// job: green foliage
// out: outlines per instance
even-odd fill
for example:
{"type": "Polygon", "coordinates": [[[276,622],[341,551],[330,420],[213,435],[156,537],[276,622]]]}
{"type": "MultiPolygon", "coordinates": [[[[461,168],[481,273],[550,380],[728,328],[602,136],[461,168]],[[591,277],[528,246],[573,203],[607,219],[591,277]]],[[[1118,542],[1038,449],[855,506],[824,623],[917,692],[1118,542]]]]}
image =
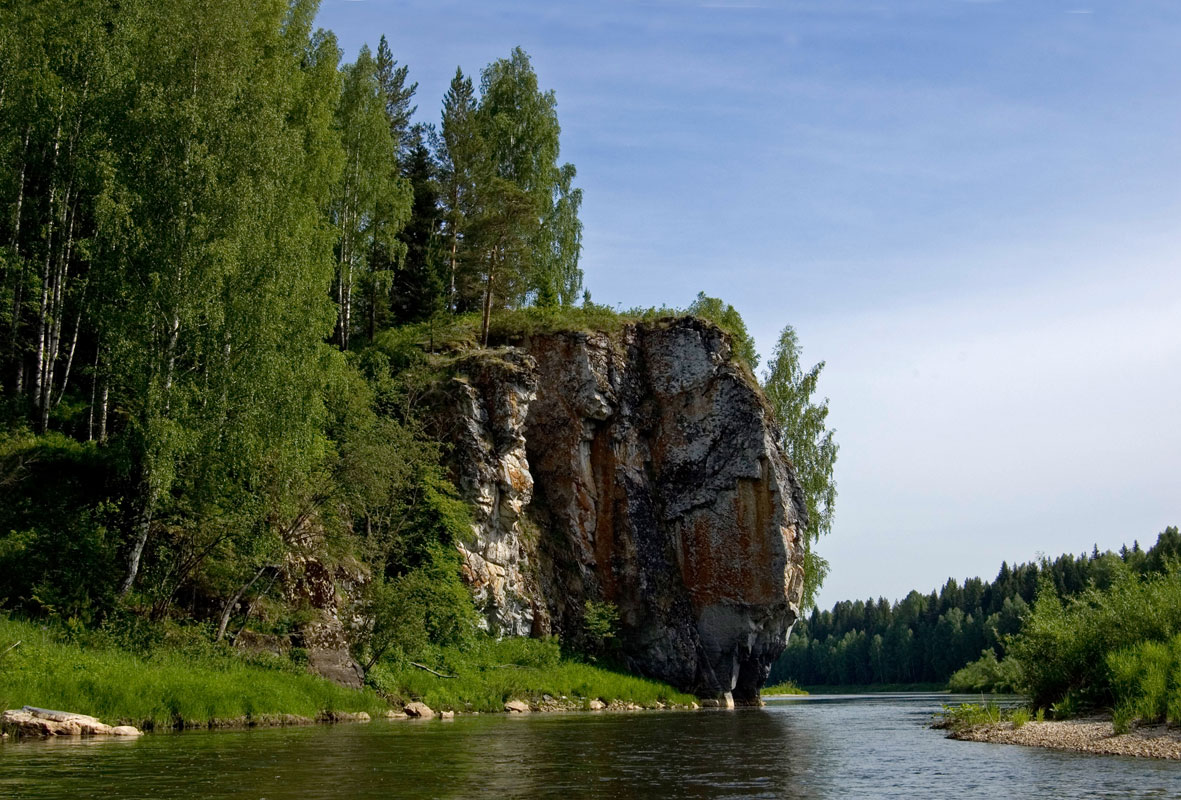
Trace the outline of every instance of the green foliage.
{"type": "Polygon", "coordinates": [[[1111,676],[1112,691],[1115,701],[1114,719],[1118,732],[1126,732],[1132,720],[1137,718],[1147,722],[1165,722],[1181,725],[1181,635],[1177,635],[1166,641],[1148,641],[1108,654],[1106,660],[1111,676]]]}
{"type": "Polygon", "coordinates": [[[0,643],[22,642],[0,662],[0,704],[9,709],[24,704],[90,714],[110,723],[129,723],[148,729],[206,726],[211,723],[270,715],[291,714],[313,717],[327,711],[366,711],[376,716],[389,707],[372,692],[350,690],[279,663],[242,660],[231,650],[213,648],[206,635],[196,639],[203,645],[163,644],[135,654],[104,642],[101,636],[91,636],[80,645],[58,630],[0,617],[0,643]]]}
{"type": "Polygon", "coordinates": [[[948,681],[948,687],[952,692],[963,693],[991,692],[996,693],[1015,693],[1020,691],[1023,684],[1020,666],[1015,659],[1009,658],[999,661],[993,649],[986,649],[979,659],[954,672],[948,681]]]}
{"type": "Polygon", "coordinates": [[[731,305],[717,298],[707,296],[704,292],[700,292],[687,309],[687,313],[713,322],[730,336],[734,353],[747,367],[752,374],[759,364],[759,358],[753,337],[748,333],[745,323],[738,311],[731,305]]]}
{"type": "Polygon", "coordinates": [[[804,589],[801,607],[807,609],[814,604],[815,595],[828,572],[828,563],[815,552],[814,546],[820,537],[830,532],[837,493],[834,472],[838,448],[834,438],[835,431],[827,428],[828,399],[814,403],[813,398],[824,362],[819,362],[805,373],[800,364],[801,349],[794,329],[789,325],[782,330],[763,382],[764,391],[780,429],[780,444],[793,465],[804,496],[807,516],[803,537],[804,547],[804,589]]]}
{"type": "MultiPolygon", "coordinates": [[[[1181,633],[1181,570],[1139,577],[1126,568],[1106,591],[1094,587],[1064,601],[1046,580],[1023,630],[1010,645],[1010,653],[1021,664],[1024,682],[1036,708],[1068,703],[1080,708],[1109,707],[1118,699],[1112,683],[1111,664],[1130,665],[1134,656],[1115,656],[1115,662],[1108,661],[1111,655],[1152,642],[1162,643],[1181,633]]],[[[1157,652],[1149,649],[1141,663],[1147,666],[1160,663],[1157,652]]]]}
{"type": "Polygon", "coordinates": [[[609,702],[616,700],[653,708],[657,703],[688,705],[696,698],[678,692],[664,684],[562,657],[558,643],[552,639],[505,638],[499,640],[481,633],[469,645],[462,648],[435,648],[424,655],[420,663],[452,678],[441,678],[408,663],[382,659],[369,674],[368,680],[382,695],[407,701],[420,699],[433,709],[490,712],[502,711],[505,701],[518,698],[537,703],[547,694],[554,698],[568,698],[585,709],[594,698],[609,702]]]}
{"type": "Polygon", "coordinates": [[[801,688],[791,681],[786,681],[777,684],[765,686],[759,691],[762,696],[783,695],[808,695],[809,692],[801,688]]]}
{"type": "Polygon", "coordinates": [[[121,518],[116,482],[112,481],[111,455],[90,443],[80,443],[55,432],[40,437],[20,432],[0,436],[0,484],[6,500],[0,504],[0,604],[29,613],[90,622],[109,608],[120,569],[117,557],[119,541],[117,531],[121,518]]]}
{"type": "Polygon", "coordinates": [[[947,728],[953,730],[959,730],[980,725],[997,724],[1004,720],[1004,711],[995,702],[986,703],[965,703],[957,705],[943,705],[942,710],[936,723],[936,727],[947,728]]]}
{"type": "MultiPolygon", "coordinates": [[[[1104,592],[1129,576],[1163,575],[1181,544],[1176,528],[1167,528],[1147,552],[1137,544],[1122,548],[1119,553],[1093,551],[1079,555],[1065,554],[1051,561],[1013,566],[1004,563],[993,581],[970,578],[961,583],[953,579],[928,594],[913,591],[900,601],[873,600],[840,601],[829,610],[814,609],[808,619],[799,621],[783,655],[772,668],[771,680],[792,679],[806,686],[872,685],[922,683],[945,684],[961,667],[967,670],[955,679],[957,684],[975,691],[1004,690],[1004,686],[1019,688],[1020,664],[1006,656],[1014,636],[1021,630],[1040,585],[1048,585],[1063,598],[1077,597],[1088,591],[1104,592]]],[[[1078,704],[1078,698],[1058,698],[1055,702],[1078,704]]]]}
{"type": "Polygon", "coordinates": [[[608,656],[614,651],[619,631],[620,617],[617,607],[611,602],[588,600],[584,603],[583,616],[583,644],[587,653],[593,657],[601,657],[608,656]]]}

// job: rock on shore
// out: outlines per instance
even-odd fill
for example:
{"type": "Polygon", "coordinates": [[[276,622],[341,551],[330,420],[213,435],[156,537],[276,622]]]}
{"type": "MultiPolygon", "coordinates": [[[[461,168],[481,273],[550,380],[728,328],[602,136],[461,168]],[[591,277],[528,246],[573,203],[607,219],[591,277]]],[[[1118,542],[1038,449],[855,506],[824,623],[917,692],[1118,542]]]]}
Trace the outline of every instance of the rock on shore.
{"type": "Polygon", "coordinates": [[[102,736],[135,737],[142,735],[142,731],[132,726],[113,726],[105,724],[93,717],[76,713],[55,711],[26,706],[21,709],[4,711],[0,718],[0,728],[13,732],[19,735],[46,738],[57,736],[102,736]]]}
{"type": "Polygon", "coordinates": [[[1181,729],[1162,725],[1141,725],[1124,734],[1116,734],[1110,716],[1063,721],[1029,722],[1017,728],[1010,722],[974,726],[950,733],[949,738],[968,741],[1023,745],[1090,753],[1181,760],[1181,729]]]}

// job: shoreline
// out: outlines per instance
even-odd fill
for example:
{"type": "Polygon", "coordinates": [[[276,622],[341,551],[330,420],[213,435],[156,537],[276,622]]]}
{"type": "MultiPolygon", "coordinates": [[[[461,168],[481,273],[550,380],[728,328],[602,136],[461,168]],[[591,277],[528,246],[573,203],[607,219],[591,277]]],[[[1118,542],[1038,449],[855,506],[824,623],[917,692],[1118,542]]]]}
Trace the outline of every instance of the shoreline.
{"type": "Polygon", "coordinates": [[[964,741],[1019,745],[1093,754],[1176,760],[1181,760],[1181,728],[1159,724],[1136,725],[1127,733],[1116,735],[1111,714],[1059,721],[1030,721],[1017,728],[1011,722],[987,723],[950,731],[946,738],[964,741]]]}
{"type": "MultiPolygon", "coordinates": [[[[215,718],[202,721],[184,720],[172,726],[157,726],[136,730],[135,736],[219,730],[243,730],[353,723],[448,720],[461,716],[477,716],[483,714],[514,716],[562,713],[613,713],[647,711],[696,711],[702,708],[695,703],[690,705],[660,703],[650,706],[619,700],[606,701],[594,700],[588,704],[550,701],[535,703],[510,699],[499,712],[434,710],[419,702],[410,702],[400,709],[392,707],[383,714],[371,715],[366,712],[323,711],[312,717],[293,714],[263,714],[251,717],[215,718]]],[[[0,723],[0,742],[15,740],[50,740],[62,738],[107,738],[104,734],[63,726],[56,728],[43,724],[52,717],[40,717],[37,726],[25,726],[7,721],[0,723]]],[[[48,712],[65,717],[96,720],[88,716],[69,712],[48,712]]],[[[27,707],[5,713],[18,713],[31,707],[27,707]]]]}

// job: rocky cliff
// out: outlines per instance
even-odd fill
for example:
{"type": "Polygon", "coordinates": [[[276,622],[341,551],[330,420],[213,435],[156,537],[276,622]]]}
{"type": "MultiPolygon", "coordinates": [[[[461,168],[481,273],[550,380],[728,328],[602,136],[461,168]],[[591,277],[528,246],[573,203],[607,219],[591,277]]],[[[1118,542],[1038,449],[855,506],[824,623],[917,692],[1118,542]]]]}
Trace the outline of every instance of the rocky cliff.
{"type": "Polygon", "coordinates": [[[754,702],[796,619],[802,588],[802,495],[790,465],[776,445],[775,429],[756,384],[732,358],[728,338],[713,325],[691,317],[628,325],[614,333],[567,332],[530,335],[463,359],[445,394],[453,474],[475,515],[472,538],[461,545],[465,574],[492,630],[506,634],[553,634],[578,638],[589,601],[613,604],[620,616],[619,646],[631,669],[719,701],[754,702]]]}

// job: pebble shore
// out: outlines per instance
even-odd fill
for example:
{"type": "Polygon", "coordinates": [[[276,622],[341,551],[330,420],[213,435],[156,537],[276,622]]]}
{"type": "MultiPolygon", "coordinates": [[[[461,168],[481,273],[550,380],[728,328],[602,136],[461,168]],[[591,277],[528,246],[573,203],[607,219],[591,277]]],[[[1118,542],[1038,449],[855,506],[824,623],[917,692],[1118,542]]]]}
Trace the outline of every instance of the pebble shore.
{"type": "Polygon", "coordinates": [[[1162,725],[1137,725],[1128,733],[1116,735],[1110,716],[1097,717],[1063,721],[1029,722],[1016,729],[1011,722],[973,726],[950,733],[949,738],[968,741],[1026,745],[1090,753],[1181,760],[1181,728],[1162,725]]]}

